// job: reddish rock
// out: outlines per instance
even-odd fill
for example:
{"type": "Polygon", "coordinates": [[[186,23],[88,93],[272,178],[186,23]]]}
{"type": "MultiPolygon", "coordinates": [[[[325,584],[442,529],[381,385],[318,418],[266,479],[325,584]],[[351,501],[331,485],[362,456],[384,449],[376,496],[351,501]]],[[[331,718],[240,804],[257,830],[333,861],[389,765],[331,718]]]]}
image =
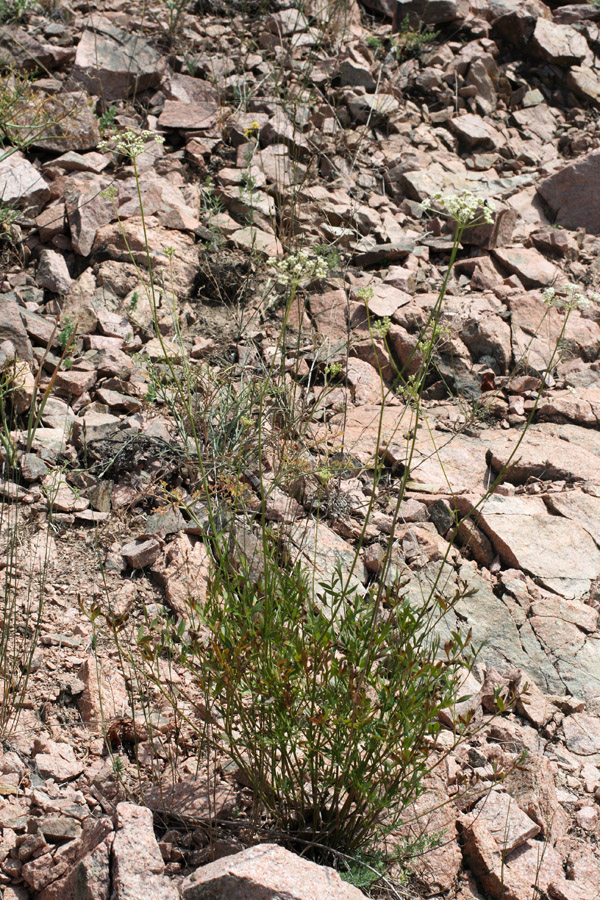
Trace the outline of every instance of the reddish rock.
{"type": "Polygon", "coordinates": [[[21,869],[21,875],[24,881],[35,891],[41,892],[50,885],[66,875],[99,846],[112,831],[112,823],[110,819],[104,818],[96,820],[89,818],[84,822],[82,837],[66,844],[55,851],[54,856],[47,854],[27,862],[21,869]]]}
{"type": "MultiPolygon", "coordinates": [[[[371,315],[381,317],[390,317],[401,307],[411,302],[411,298],[410,294],[391,285],[380,282],[374,282],[369,286],[373,292],[373,296],[368,298],[365,303],[371,315]]],[[[373,326],[374,322],[372,317],[371,323],[373,326]]]]}
{"type": "Polygon", "coordinates": [[[504,859],[492,835],[483,821],[469,817],[463,823],[464,853],[471,870],[481,885],[493,900],[526,900],[536,888],[542,891],[547,890],[550,883],[564,884],[568,886],[562,868],[562,859],[552,847],[541,841],[526,841],[504,859]]]}
{"type": "MultiPolygon", "coordinates": [[[[393,857],[394,843],[402,841],[419,841],[423,836],[436,834],[444,836],[439,847],[432,847],[425,853],[416,855],[409,862],[407,867],[413,879],[426,889],[427,894],[440,894],[450,892],[455,887],[462,865],[462,854],[459,846],[456,822],[458,811],[443,787],[434,787],[425,791],[418,801],[407,808],[406,815],[407,820],[416,819],[413,824],[391,834],[388,840],[388,849],[393,857]]],[[[401,876],[402,870],[398,871],[392,866],[389,876],[393,882],[396,875],[401,876]]],[[[441,778],[433,783],[439,783],[441,778]]]]}
{"type": "Polygon", "coordinates": [[[517,766],[510,768],[501,785],[518,805],[521,810],[539,826],[541,836],[545,839],[550,839],[553,844],[564,837],[568,826],[568,818],[558,801],[555,783],[554,769],[552,763],[545,757],[531,753],[517,766]]]}
{"type": "Polygon", "coordinates": [[[140,35],[119,27],[100,15],[92,15],[77,47],[74,67],[71,77],[74,81],[84,85],[89,93],[101,96],[107,101],[124,98],[134,92],[138,93],[159,84],[165,72],[165,64],[161,55],[147,44],[140,35]]]}
{"type": "Polygon", "coordinates": [[[65,233],[65,205],[63,201],[54,203],[44,209],[35,219],[36,224],[39,230],[39,235],[40,239],[43,243],[48,242],[57,235],[65,233]]]}
{"type": "Polygon", "coordinates": [[[596,106],[600,105],[600,79],[597,73],[588,66],[583,65],[581,66],[572,66],[567,76],[567,85],[574,94],[582,99],[590,102],[596,106]]]}
{"type": "Polygon", "coordinates": [[[589,50],[585,37],[569,25],[560,25],[540,17],[537,22],[528,48],[535,54],[556,65],[563,66],[577,65],[587,56],[589,50]]]}
{"type": "Polygon", "coordinates": [[[385,386],[377,370],[367,362],[360,359],[350,358],[347,363],[346,370],[347,383],[351,386],[354,402],[357,406],[383,400],[385,386]]]}
{"type": "Polygon", "coordinates": [[[37,281],[40,286],[54,293],[67,293],[73,283],[64,256],[53,250],[46,249],[41,252],[36,275],[37,281]]]}
{"type": "Polygon", "coordinates": [[[188,75],[177,74],[170,76],[168,84],[164,87],[167,98],[159,118],[159,126],[186,130],[207,129],[214,125],[217,117],[218,107],[218,94],[216,88],[208,82],[188,75]]]}
{"type": "Polygon", "coordinates": [[[516,274],[526,288],[546,287],[556,282],[560,275],[560,270],[535,249],[519,248],[497,248],[492,250],[493,258],[512,274],[516,274]]]}
{"type": "Polygon", "coordinates": [[[103,226],[115,220],[117,215],[114,204],[109,198],[102,195],[102,191],[109,183],[105,180],[95,178],[91,183],[83,184],[81,189],[75,187],[66,193],[66,212],[73,248],[80,256],[89,257],[98,230],[103,226]]]}
{"type": "MultiPolygon", "coordinates": [[[[27,106],[21,108],[16,120],[29,126],[32,139],[31,144],[44,150],[58,152],[69,151],[81,151],[95,148],[101,139],[98,120],[93,111],[91,98],[86,92],[62,92],[55,96],[49,96],[40,92],[27,106]],[[43,103],[43,115],[48,118],[48,125],[39,129],[39,109],[43,103]],[[28,105],[32,111],[28,116],[28,105]]],[[[27,129],[22,136],[27,138],[27,129]]]]}
{"type": "Polygon", "coordinates": [[[39,895],[38,900],[110,900],[110,853],[114,836],[110,834],[94,849],[89,852],[70,868],[67,874],[52,883],[39,895]]]}
{"type": "Polygon", "coordinates": [[[73,397],[79,397],[91,388],[95,383],[97,379],[97,372],[93,370],[85,370],[74,368],[69,369],[61,368],[54,379],[55,388],[64,396],[73,397]]]}
{"type": "Polygon", "coordinates": [[[112,891],[111,900],[151,900],[179,900],[180,896],[176,886],[163,874],[165,866],[154,832],[152,812],[148,809],[129,803],[118,803],[116,829],[112,851],[112,891]]]}
{"type": "Polygon", "coordinates": [[[204,821],[229,817],[237,803],[237,796],[235,790],[226,782],[215,783],[214,780],[203,780],[189,776],[174,784],[168,783],[153,787],[144,800],[150,808],[161,811],[204,821]]]}
{"type": "Polygon", "coordinates": [[[528,840],[540,833],[540,827],[530,817],[523,812],[509,794],[498,791],[492,791],[473,807],[473,815],[477,816],[487,827],[490,833],[503,853],[509,854],[528,840]]]}
{"type": "Polygon", "coordinates": [[[480,149],[498,149],[504,142],[503,136],[485,118],[469,113],[450,120],[449,125],[451,129],[465,145],[469,149],[476,147],[480,149]]]}
{"type": "Polygon", "coordinates": [[[285,896],[286,900],[361,900],[365,896],[358,889],[343,881],[335,870],[315,864],[273,844],[262,844],[204,866],[185,878],[180,887],[182,900],[265,900],[272,897],[285,896]]]}
{"type": "Polygon", "coordinates": [[[600,208],[590,190],[590,185],[600,181],[600,149],[595,149],[569,163],[557,172],[540,182],[537,190],[553,214],[557,224],[572,230],[583,227],[591,234],[600,234],[600,208]]]}
{"type": "Polygon", "coordinates": [[[164,565],[153,567],[153,574],[165,592],[165,598],[170,607],[181,617],[188,620],[196,603],[201,607],[206,600],[211,569],[211,558],[203,542],[191,536],[180,534],[168,546],[164,565]]]}
{"type": "Polygon", "coordinates": [[[77,759],[71,746],[64,743],[57,743],[51,740],[47,740],[42,743],[35,757],[35,763],[42,778],[51,778],[60,783],[74,779],[82,773],[84,767],[81,761],[77,759]]]}
{"type": "Polygon", "coordinates": [[[20,306],[17,301],[16,293],[11,292],[0,295],[0,342],[10,341],[13,349],[12,353],[16,352],[17,356],[24,360],[29,361],[33,359],[33,350],[24,324],[20,306]]]}
{"type": "Polygon", "coordinates": [[[494,494],[484,505],[479,514],[478,523],[492,542],[497,552],[506,564],[514,568],[520,568],[546,583],[559,587],[558,582],[562,579],[573,582],[572,588],[582,594],[586,589],[586,582],[594,580],[600,573],[600,551],[591,537],[581,526],[560,517],[547,515],[543,502],[539,498],[503,497],[494,494]],[[574,582],[581,582],[579,590],[574,582]]]}
{"type": "Polygon", "coordinates": [[[78,707],[83,721],[90,725],[94,731],[101,732],[113,719],[127,714],[130,706],[128,693],[124,678],[117,670],[102,663],[91,655],[81,666],[77,673],[78,679],[83,683],[84,687],[78,702],[78,707]]]}

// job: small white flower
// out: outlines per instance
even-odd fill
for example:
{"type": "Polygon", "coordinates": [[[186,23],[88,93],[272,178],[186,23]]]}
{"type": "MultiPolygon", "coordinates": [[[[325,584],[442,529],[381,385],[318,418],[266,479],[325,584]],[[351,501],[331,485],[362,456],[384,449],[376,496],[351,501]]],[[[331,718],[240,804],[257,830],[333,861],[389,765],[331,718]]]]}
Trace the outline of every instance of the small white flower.
{"type": "Polygon", "coordinates": [[[578,285],[567,281],[558,292],[554,287],[547,287],[542,293],[543,302],[549,307],[560,308],[567,310],[578,309],[587,309],[594,303],[599,302],[600,298],[595,294],[588,296],[581,292],[578,285]]]}
{"type": "Polygon", "coordinates": [[[439,212],[454,221],[456,225],[462,228],[470,227],[484,223],[493,224],[493,215],[495,211],[495,204],[489,200],[482,200],[469,191],[464,190],[460,193],[443,195],[441,191],[432,194],[430,198],[422,202],[421,207],[422,211],[429,211],[436,207],[439,212]]]}
{"type": "Polygon", "coordinates": [[[144,130],[138,133],[131,131],[126,131],[114,136],[113,141],[103,141],[98,144],[98,149],[105,149],[112,145],[112,149],[117,153],[122,156],[128,157],[134,160],[145,151],[148,140],[152,139],[157,143],[164,143],[164,138],[160,135],[152,131],[144,130]]]}
{"type": "Polygon", "coordinates": [[[273,269],[278,283],[288,285],[292,283],[308,282],[326,277],[329,270],[326,260],[322,257],[304,250],[300,250],[295,254],[281,260],[271,257],[267,262],[268,266],[273,269]]]}

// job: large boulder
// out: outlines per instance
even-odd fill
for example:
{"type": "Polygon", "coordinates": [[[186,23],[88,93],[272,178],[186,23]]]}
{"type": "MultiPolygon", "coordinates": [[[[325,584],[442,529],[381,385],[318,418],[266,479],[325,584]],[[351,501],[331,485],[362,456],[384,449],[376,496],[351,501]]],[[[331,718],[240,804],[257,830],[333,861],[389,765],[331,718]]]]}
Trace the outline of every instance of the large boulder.
{"type": "Polygon", "coordinates": [[[594,188],[600,180],[600,149],[595,149],[575,160],[544,180],[537,186],[537,190],[553,214],[555,223],[572,230],[583,227],[591,234],[600,234],[600,205],[597,200],[594,188]]]}
{"type": "Polygon", "coordinates": [[[277,900],[285,898],[289,900],[364,900],[364,895],[356,888],[342,881],[338,873],[333,869],[310,862],[274,844],[264,844],[249,848],[240,853],[219,860],[199,868],[182,882],[180,889],[183,900],[277,900]]]}
{"type": "Polygon", "coordinates": [[[74,82],[81,84],[91,93],[102,96],[105,101],[120,99],[156,86],[161,82],[165,71],[165,64],[161,55],[144,41],[140,34],[120,28],[101,16],[95,14],[90,19],[77,48],[72,78],[74,82]]]}

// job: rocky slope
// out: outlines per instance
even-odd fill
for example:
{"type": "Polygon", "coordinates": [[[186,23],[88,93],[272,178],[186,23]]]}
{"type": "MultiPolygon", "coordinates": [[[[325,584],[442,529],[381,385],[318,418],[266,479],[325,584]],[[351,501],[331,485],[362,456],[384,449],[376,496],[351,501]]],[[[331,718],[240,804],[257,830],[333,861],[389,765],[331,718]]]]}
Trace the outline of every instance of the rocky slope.
{"type": "MultiPolygon", "coordinates": [[[[269,518],[287,526],[288,549],[327,576],[366,530],[357,579],[363,584],[379,572],[406,457],[407,403],[396,389],[396,371],[414,356],[420,329],[436,301],[453,241],[445,218],[424,214],[421,205],[434,193],[467,190],[495,205],[494,222],[467,231],[445,296],[439,341],[392,556],[407,595],[418,601],[437,577],[448,596],[468,585],[443,627],[469,629],[484,648],[463,692],[478,733],[449,757],[420,800],[417,832],[441,835],[440,845],[412,861],[414,889],[450,900],[595,900],[600,894],[600,434],[600,307],[592,295],[600,285],[600,26],[598,5],[522,0],[389,0],[246,4],[200,3],[169,19],[168,10],[110,0],[93,9],[87,2],[32,6],[23,22],[7,21],[0,29],[2,63],[33,74],[4,121],[5,147],[26,131],[29,146],[0,161],[0,197],[11,214],[2,230],[0,359],[16,385],[18,467],[2,481],[5,595],[14,581],[22,609],[33,615],[32,586],[45,598],[40,635],[19,723],[0,760],[0,880],[6,900],[271,897],[284,888],[298,900],[359,895],[332,873],[267,846],[244,851],[244,835],[224,828],[213,841],[206,824],[250,807],[248,793],[223,761],[216,788],[199,771],[193,746],[174,731],[171,711],[158,703],[151,715],[161,740],[159,754],[130,708],[131,671],[122,671],[113,641],[93,630],[89,611],[110,599],[113,614],[140,625],[145,615],[185,616],[187,596],[205,588],[211,561],[197,520],[189,517],[194,482],[180,435],[156,382],[167,345],[176,361],[183,347],[204,386],[260,370],[277,356],[282,312],[266,261],[303,247],[327,246],[329,274],[299,291],[286,326],[293,352],[286,367],[300,407],[314,410],[303,449],[314,473],[327,462],[328,476],[303,475],[269,496],[269,518]],[[119,131],[159,133],[136,159],[144,217],[132,164],[111,151],[119,131]],[[569,313],[546,304],[543,290],[573,282],[592,302],[569,313]],[[365,528],[375,454],[383,445],[389,474],[365,528]],[[148,289],[145,228],[157,285],[158,341],[148,289]],[[47,388],[48,395],[30,442],[25,418],[47,388]],[[146,780],[175,774],[171,790],[147,794],[146,780]],[[510,467],[484,507],[480,498],[508,462],[510,467]],[[497,716],[497,691],[515,699],[510,712],[497,716]],[[141,774],[125,752],[136,744],[141,774]],[[324,376],[334,373],[334,389],[323,393],[324,376]],[[118,772],[106,750],[119,753],[118,772]]],[[[235,493],[237,477],[219,460],[220,487],[235,493]]],[[[431,758],[453,743],[449,716],[431,758]]],[[[251,476],[247,478],[248,507],[262,505],[251,476]]],[[[1,96],[17,96],[9,76],[1,96]]],[[[257,541],[249,521],[242,542],[257,541]]]]}

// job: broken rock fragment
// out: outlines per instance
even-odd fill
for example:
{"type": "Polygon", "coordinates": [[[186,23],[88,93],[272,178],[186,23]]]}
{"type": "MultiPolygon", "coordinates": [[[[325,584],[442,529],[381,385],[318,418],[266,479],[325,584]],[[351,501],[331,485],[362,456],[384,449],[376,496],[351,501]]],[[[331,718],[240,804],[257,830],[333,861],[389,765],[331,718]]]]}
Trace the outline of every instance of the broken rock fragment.
{"type": "Polygon", "coordinates": [[[505,853],[510,853],[526,841],[536,836],[540,832],[540,827],[522,811],[509,794],[492,791],[476,804],[473,811],[486,825],[501,850],[505,853]]]}
{"type": "Polygon", "coordinates": [[[176,886],[164,874],[164,862],[154,833],[152,812],[148,809],[129,803],[119,803],[117,807],[117,821],[112,853],[113,861],[112,875],[113,887],[112,900],[159,900],[181,900],[176,886]]]}

